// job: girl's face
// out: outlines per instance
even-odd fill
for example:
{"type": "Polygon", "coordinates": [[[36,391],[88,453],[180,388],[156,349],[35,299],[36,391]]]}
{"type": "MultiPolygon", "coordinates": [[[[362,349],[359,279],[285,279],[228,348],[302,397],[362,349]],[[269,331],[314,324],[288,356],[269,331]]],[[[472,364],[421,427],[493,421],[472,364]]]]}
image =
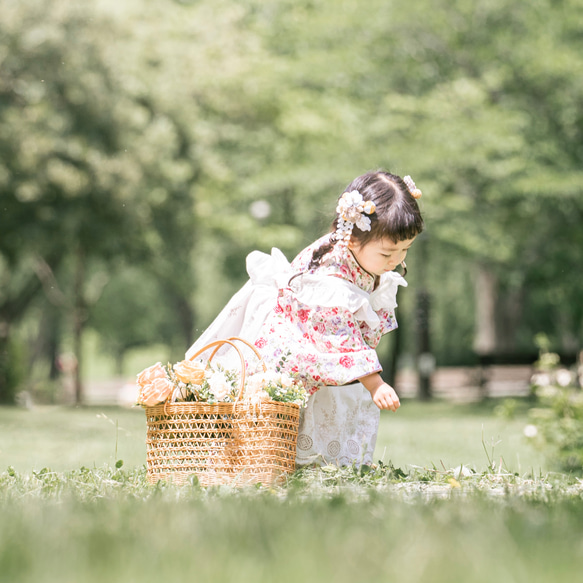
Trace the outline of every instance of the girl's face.
{"type": "Polygon", "coordinates": [[[414,238],[402,241],[396,243],[388,238],[377,239],[362,245],[351,241],[348,246],[361,267],[373,275],[379,276],[386,272],[394,270],[405,258],[408,250],[416,238],[414,238]]]}

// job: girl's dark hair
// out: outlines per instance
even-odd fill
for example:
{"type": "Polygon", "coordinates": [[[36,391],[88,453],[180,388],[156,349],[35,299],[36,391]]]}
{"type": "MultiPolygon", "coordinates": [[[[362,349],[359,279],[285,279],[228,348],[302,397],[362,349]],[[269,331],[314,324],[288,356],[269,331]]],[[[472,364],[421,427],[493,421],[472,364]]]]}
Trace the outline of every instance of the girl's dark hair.
{"type": "MultiPolygon", "coordinates": [[[[424,225],[420,210],[416,200],[401,177],[380,170],[374,172],[370,172],[358,177],[347,186],[343,192],[350,192],[356,189],[362,196],[364,201],[373,201],[376,208],[374,214],[368,215],[371,221],[371,231],[362,231],[356,226],[352,229],[351,241],[360,246],[364,245],[371,241],[383,238],[389,238],[395,243],[413,238],[423,231],[424,225]]],[[[329,244],[325,244],[314,251],[308,271],[318,267],[323,257],[331,251],[336,241],[331,240],[329,244]]],[[[338,221],[337,216],[332,224],[331,232],[336,232],[338,221]]]]}

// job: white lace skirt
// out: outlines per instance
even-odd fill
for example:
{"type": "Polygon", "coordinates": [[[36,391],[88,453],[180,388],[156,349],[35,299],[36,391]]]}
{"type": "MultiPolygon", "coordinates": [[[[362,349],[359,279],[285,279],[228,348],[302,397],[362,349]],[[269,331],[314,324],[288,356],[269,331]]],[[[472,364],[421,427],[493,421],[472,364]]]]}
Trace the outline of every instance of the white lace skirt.
{"type": "Polygon", "coordinates": [[[321,389],[311,396],[306,407],[301,411],[296,458],[296,464],[300,466],[312,463],[320,464],[349,465],[371,464],[377,437],[380,415],[380,410],[373,402],[370,394],[361,383],[342,386],[328,386],[321,389]]]}

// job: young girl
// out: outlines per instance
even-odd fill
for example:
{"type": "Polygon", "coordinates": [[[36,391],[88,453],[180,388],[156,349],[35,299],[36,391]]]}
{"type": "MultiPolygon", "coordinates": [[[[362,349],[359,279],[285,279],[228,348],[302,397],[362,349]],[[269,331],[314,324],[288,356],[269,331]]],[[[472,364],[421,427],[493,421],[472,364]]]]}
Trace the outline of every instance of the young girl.
{"type": "MultiPolygon", "coordinates": [[[[380,170],[357,177],[346,189],[339,200],[331,232],[307,247],[290,264],[279,250],[273,248],[270,256],[256,251],[247,257],[248,281],[186,354],[187,358],[205,345],[217,339],[239,336],[255,344],[268,366],[277,367],[299,375],[311,395],[307,406],[301,413],[296,462],[300,465],[315,462],[341,465],[371,463],[378,429],[380,409],[396,410],[400,405],[396,392],[380,376],[381,367],[375,349],[382,335],[398,327],[394,315],[398,285],[407,286],[403,277],[393,270],[400,264],[406,272],[404,259],[415,238],[424,227],[417,201],[421,194],[410,177],[401,178],[380,170]]],[[[221,358],[225,366],[236,366],[235,355],[225,353],[221,358]]]]}

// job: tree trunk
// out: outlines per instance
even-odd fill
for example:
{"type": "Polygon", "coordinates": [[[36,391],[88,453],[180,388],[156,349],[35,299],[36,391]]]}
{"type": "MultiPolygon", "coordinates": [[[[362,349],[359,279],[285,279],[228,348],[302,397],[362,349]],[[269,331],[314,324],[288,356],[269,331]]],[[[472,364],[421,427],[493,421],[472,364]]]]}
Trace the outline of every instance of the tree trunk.
{"type": "Polygon", "coordinates": [[[81,246],[77,249],[74,280],[73,339],[73,350],[76,360],[76,364],[74,374],[74,381],[75,401],[76,405],[81,405],[83,401],[82,362],[82,337],[86,315],[85,303],[83,293],[85,274],[85,253],[81,246]]]}
{"type": "Polygon", "coordinates": [[[174,293],[174,303],[178,316],[185,344],[185,351],[194,341],[194,320],[195,320],[193,308],[185,297],[174,293]]]}
{"type": "Polygon", "coordinates": [[[21,318],[41,289],[41,281],[33,271],[30,275],[16,291],[9,293],[0,306],[0,403],[14,404],[16,386],[19,382],[17,366],[13,361],[13,354],[11,354],[11,340],[10,335],[13,324],[21,318]]]}
{"type": "Polygon", "coordinates": [[[9,344],[9,324],[0,320],[0,404],[10,404],[14,403],[14,389],[12,381],[12,376],[11,372],[13,367],[10,361],[9,344]]]}
{"type": "Polygon", "coordinates": [[[576,330],[582,328],[578,323],[572,310],[563,306],[557,307],[554,310],[556,314],[556,320],[558,324],[558,333],[561,349],[566,354],[577,354],[580,350],[580,345],[576,330]]]}
{"type": "Polygon", "coordinates": [[[59,378],[61,372],[58,365],[58,358],[61,351],[61,310],[50,302],[47,302],[43,309],[42,317],[39,324],[39,330],[38,335],[29,359],[29,366],[31,370],[35,364],[39,359],[46,359],[49,363],[49,378],[52,380],[59,378]]]}
{"type": "Polygon", "coordinates": [[[426,233],[422,233],[419,238],[419,259],[417,267],[419,271],[419,286],[416,298],[416,336],[418,383],[418,398],[423,401],[429,401],[432,397],[432,377],[435,367],[435,358],[431,349],[430,322],[430,312],[431,300],[427,285],[427,271],[429,263],[428,237],[426,233]]]}
{"type": "Polygon", "coordinates": [[[522,319],[525,291],[522,280],[498,293],[496,329],[496,351],[500,353],[510,353],[516,351],[516,336],[522,319]],[[503,292],[503,297],[499,294],[503,292]]]}
{"type": "Polygon", "coordinates": [[[61,371],[58,365],[58,361],[61,350],[61,326],[60,317],[58,314],[54,314],[54,318],[52,318],[49,324],[50,328],[48,331],[47,357],[50,361],[50,367],[49,378],[52,380],[59,379],[61,371]]]}
{"type": "Polygon", "coordinates": [[[422,288],[417,295],[417,363],[419,383],[418,392],[418,396],[420,400],[425,401],[430,400],[432,396],[431,378],[435,367],[435,360],[431,352],[430,339],[430,330],[429,326],[430,318],[430,300],[428,292],[422,288]]]}
{"type": "Polygon", "coordinates": [[[489,355],[495,352],[497,347],[496,312],[496,308],[498,281],[496,275],[484,265],[479,265],[475,278],[475,330],[473,347],[475,352],[480,356],[489,355]]]}
{"type": "Polygon", "coordinates": [[[488,384],[489,372],[486,358],[494,353],[497,347],[496,309],[498,285],[497,277],[487,266],[480,264],[475,276],[475,330],[473,347],[480,360],[480,365],[478,382],[481,399],[488,397],[488,384]]]}

